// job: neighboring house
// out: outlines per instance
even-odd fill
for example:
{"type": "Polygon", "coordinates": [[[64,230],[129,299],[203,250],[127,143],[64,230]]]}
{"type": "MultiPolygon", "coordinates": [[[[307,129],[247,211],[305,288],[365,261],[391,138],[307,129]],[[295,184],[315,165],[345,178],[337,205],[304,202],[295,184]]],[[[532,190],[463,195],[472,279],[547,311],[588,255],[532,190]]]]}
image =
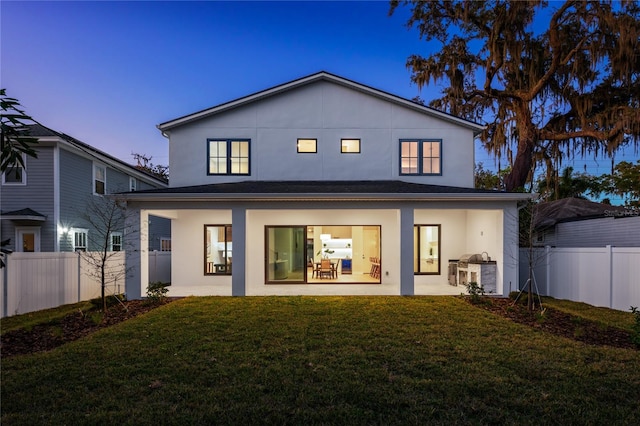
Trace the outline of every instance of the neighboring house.
{"type": "MultiPolygon", "coordinates": [[[[31,125],[29,134],[39,140],[36,149],[38,157],[22,156],[26,167],[14,166],[2,174],[0,188],[0,236],[2,240],[11,239],[10,249],[19,252],[53,252],[93,250],[91,233],[96,231],[82,218],[92,198],[116,192],[143,190],[168,187],[165,181],[62,133],[57,132],[41,125],[31,125]]],[[[148,237],[149,248],[153,250],[170,249],[170,221],[160,218],[153,218],[148,237]]],[[[124,250],[122,230],[111,233],[110,250],[124,250]]]]}
{"type": "MultiPolygon", "coordinates": [[[[321,72],[158,125],[159,130],[169,139],[171,177],[169,188],[126,194],[134,225],[142,230],[132,243],[144,248],[146,219],[149,214],[171,218],[173,251],[170,295],[398,295],[460,293],[464,288],[448,286],[448,262],[467,254],[484,254],[485,265],[493,265],[493,290],[504,296],[518,287],[518,203],[529,195],[474,189],[474,138],[484,127],[382,91],[325,72],[321,72]]],[[[127,253],[127,263],[135,273],[127,277],[127,297],[134,298],[142,296],[147,282],[147,257],[134,249],[127,253]]]]}
{"type": "Polygon", "coordinates": [[[567,198],[554,201],[541,203],[534,209],[533,236],[533,245],[538,246],[567,247],[603,247],[609,245],[619,247],[640,247],[640,211],[619,206],[612,206],[578,198],[567,198]]]}

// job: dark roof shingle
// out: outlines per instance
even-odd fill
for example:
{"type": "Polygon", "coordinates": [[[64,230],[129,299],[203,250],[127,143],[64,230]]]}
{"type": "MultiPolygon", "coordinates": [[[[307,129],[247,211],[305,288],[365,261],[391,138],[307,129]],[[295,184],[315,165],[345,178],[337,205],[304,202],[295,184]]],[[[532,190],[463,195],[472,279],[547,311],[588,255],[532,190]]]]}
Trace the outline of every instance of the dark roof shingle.
{"type": "Polygon", "coordinates": [[[136,193],[181,194],[332,194],[390,194],[394,193],[413,194],[456,194],[487,193],[496,194],[505,192],[491,190],[434,185],[422,184],[399,181],[372,180],[368,181],[250,181],[167,188],[140,191],[136,193]]]}

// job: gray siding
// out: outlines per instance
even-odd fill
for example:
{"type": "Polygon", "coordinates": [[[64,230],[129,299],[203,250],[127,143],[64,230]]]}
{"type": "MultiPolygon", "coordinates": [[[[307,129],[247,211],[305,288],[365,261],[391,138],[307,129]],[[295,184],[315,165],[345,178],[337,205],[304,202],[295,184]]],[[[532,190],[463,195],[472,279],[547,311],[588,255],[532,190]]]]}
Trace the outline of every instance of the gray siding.
{"type": "Polygon", "coordinates": [[[0,221],[0,239],[12,238],[10,248],[15,251],[15,226],[40,226],[40,251],[55,251],[55,235],[56,227],[54,215],[54,151],[52,147],[38,146],[38,159],[26,156],[26,186],[10,185],[0,185],[0,209],[4,212],[29,208],[46,216],[46,222],[27,222],[7,220],[0,221]]]}
{"type": "MultiPolygon", "coordinates": [[[[85,206],[89,197],[92,197],[93,186],[92,177],[93,179],[92,161],[65,150],[61,148],[60,153],[60,221],[63,226],[69,228],[89,228],[87,223],[81,218],[85,213],[85,206]]],[[[69,232],[69,235],[61,237],[60,246],[60,251],[73,251],[73,234],[69,232]]]]}
{"type": "Polygon", "coordinates": [[[154,186],[142,181],[138,180],[137,181],[137,190],[147,190],[151,189],[158,188],[158,186],[154,186]]]}
{"type": "MultiPolygon", "coordinates": [[[[100,235],[98,230],[90,225],[85,218],[91,210],[88,206],[95,201],[98,196],[93,194],[93,161],[89,159],[61,149],[60,154],[60,220],[62,225],[70,229],[75,228],[88,229],[88,250],[94,250],[99,249],[101,245],[95,242],[96,237],[100,235]]],[[[128,184],[128,176],[107,167],[106,180],[106,193],[115,192],[115,188],[122,189],[122,183],[128,184]]],[[[60,246],[60,251],[73,251],[73,231],[61,237],[60,246]]]]}
{"type": "Polygon", "coordinates": [[[169,219],[156,216],[149,215],[149,219],[150,223],[149,228],[149,236],[148,240],[149,246],[149,250],[161,251],[161,238],[171,238],[171,220],[169,219]]]}
{"type": "Polygon", "coordinates": [[[129,191],[129,176],[119,171],[107,167],[106,193],[124,192],[129,191]]]}
{"type": "Polygon", "coordinates": [[[554,245],[557,247],[602,247],[608,245],[619,247],[640,247],[640,216],[632,217],[610,217],[595,219],[561,223],[556,225],[554,237],[548,238],[554,242],[550,242],[545,236],[545,244],[554,245]]]}

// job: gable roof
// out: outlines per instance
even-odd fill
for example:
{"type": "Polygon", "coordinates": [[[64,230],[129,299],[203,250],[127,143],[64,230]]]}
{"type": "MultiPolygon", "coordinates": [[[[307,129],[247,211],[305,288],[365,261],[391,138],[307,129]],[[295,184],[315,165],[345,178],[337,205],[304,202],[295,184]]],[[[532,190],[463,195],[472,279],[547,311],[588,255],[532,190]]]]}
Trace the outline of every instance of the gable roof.
{"type": "Polygon", "coordinates": [[[92,146],[64,133],[59,132],[38,123],[36,124],[28,125],[28,135],[33,137],[42,138],[57,138],[92,157],[104,162],[108,162],[113,167],[122,171],[127,174],[134,174],[152,181],[161,186],[166,186],[168,182],[164,179],[162,179],[142,169],[140,169],[117,158],[92,146]]]}
{"type": "Polygon", "coordinates": [[[0,212],[0,216],[4,219],[13,220],[19,220],[42,221],[46,221],[46,216],[30,208],[25,208],[23,209],[7,212],[0,212]]]}
{"type": "Polygon", "coordinates": [[[373,180],[369,181],[249,181],[157,189],[140,191],[125,194],[127,199],[149,200],[182,199],[196,200],[209,199],[283,200],[374,200],[423,199],[436,200],[522,200],[530,198],[531,194],[513,193],[491,190],[412,183],[401,181],[392,181],[373,180]]]}
{"type": "Polygon", "coordinates": [[[571,221],[582,220],[605,217],[609,215],[615,215],[615,212],[623,212],[629,210],[621,206],[614,206],[590,201],[585,199],[577,198],[566,198],[553,201],[540,203],[535,207],[533,227],[537,229],[551,227],[558,223],[571,221]]]}
{"type": "Polygon", "coordinates": [[[362,84],[327,72],[323,71],[304,77],[243,97],[206,109],[156,125],[158,129],[163,132],[179,126],[251,103],[320,81],[328,81],[375,97],[399,105],[403,106],[427,115],[449,121],[470,129],[477,133],[483,130],[484,126],[474,122],[428,107],[421,104],[362,84]]]}

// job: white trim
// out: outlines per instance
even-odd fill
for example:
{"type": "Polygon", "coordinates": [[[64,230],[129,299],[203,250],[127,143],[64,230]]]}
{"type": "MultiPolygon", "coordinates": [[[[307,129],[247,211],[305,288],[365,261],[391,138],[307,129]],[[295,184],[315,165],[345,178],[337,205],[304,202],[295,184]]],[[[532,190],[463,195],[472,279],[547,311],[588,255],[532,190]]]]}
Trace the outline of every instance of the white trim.
{"type": "Polygon", "coordinates": [[[72,249],[75,253],[78,247],[84,248],[85,251],[89,250],[88,249],[88,229],[84,228],[71,228],[70,233],[72,241],[72,249]],[[76,246],[76,233],[85,235],[84,247],[80,245],[81,246],[76,246]]]}
{"type": "Polygon", "coordinates": [[[137,191],[137,181],[135,177],[129,176],[129,190],[130,192],[134,192],[137,191]]]}
{"type": "Polygon", "coordinates": [[[16,240],[15,249],[16,252],[23,252],[22,242],[23,242],[22,236],[25,234],[34,234],[34,252],[40,252],[41,248],[41,226],[20,226],[15,228],[15,242],[16,240]]]}
{"type": "Polygon", "coordinates": [[[328,193],[306,194],[218,194],[186,193],[148,193],[142,194],[134,193],[123,195],[127,200],[132,201],[215,201],[227,202],[232,201],[474,201],[519,201],[533,199],[537,194],[523,193],[415,193],[381,193],[377,194],[365,193],[346,193],[342,194],[328,193]]]}
{"type": "Polygon", "coordinates": [[[92,164],[92,190],[94,195],[107,195],[107,166],[102,163],[94,162],[92,164]],[[103,193],[96,192],[96,182],[98,181],[96,171],[99,168],[103,169],[104,176],[102,181],[103,185],[103,193]]]}
{"type": "Polygon", "coordinates": [[[54,252],[60,252],[60,240],[61,236],[59,227],[60,213],[60,162],[59,147],[57,143],[53,148],[53,183],[54,187],[53,206],[53,222],[55,225],[54,252]]]}
{"type": "Polygon", "coordinates": [[[22,160],[24,164],[24,167],[17,162],[14,166],[20,167],[22,171],[21,180],[20,182],[7,182],[6,179],[7,170],[2,173],[2,186],[27,186],[27,172],[26,167],[27,163],[26,154],[21,154],[22,160]]]}
{"type": "Polygon", "coordinates": [[[31,221],[35,221],[42,222],[46,221],[46,217],[44,216],[32,215],[2,215],[0,219],[5,220],[31,221]]]}
{"type": "Polygon", "coordinates": [[[123,251],[123,233],[121,232],[111,232],[109,236],[109,251],[114,251],[113,248],[113,237],[119,237],[120,241],[119,245],[120,247],[118,251],[123,251]]]}

